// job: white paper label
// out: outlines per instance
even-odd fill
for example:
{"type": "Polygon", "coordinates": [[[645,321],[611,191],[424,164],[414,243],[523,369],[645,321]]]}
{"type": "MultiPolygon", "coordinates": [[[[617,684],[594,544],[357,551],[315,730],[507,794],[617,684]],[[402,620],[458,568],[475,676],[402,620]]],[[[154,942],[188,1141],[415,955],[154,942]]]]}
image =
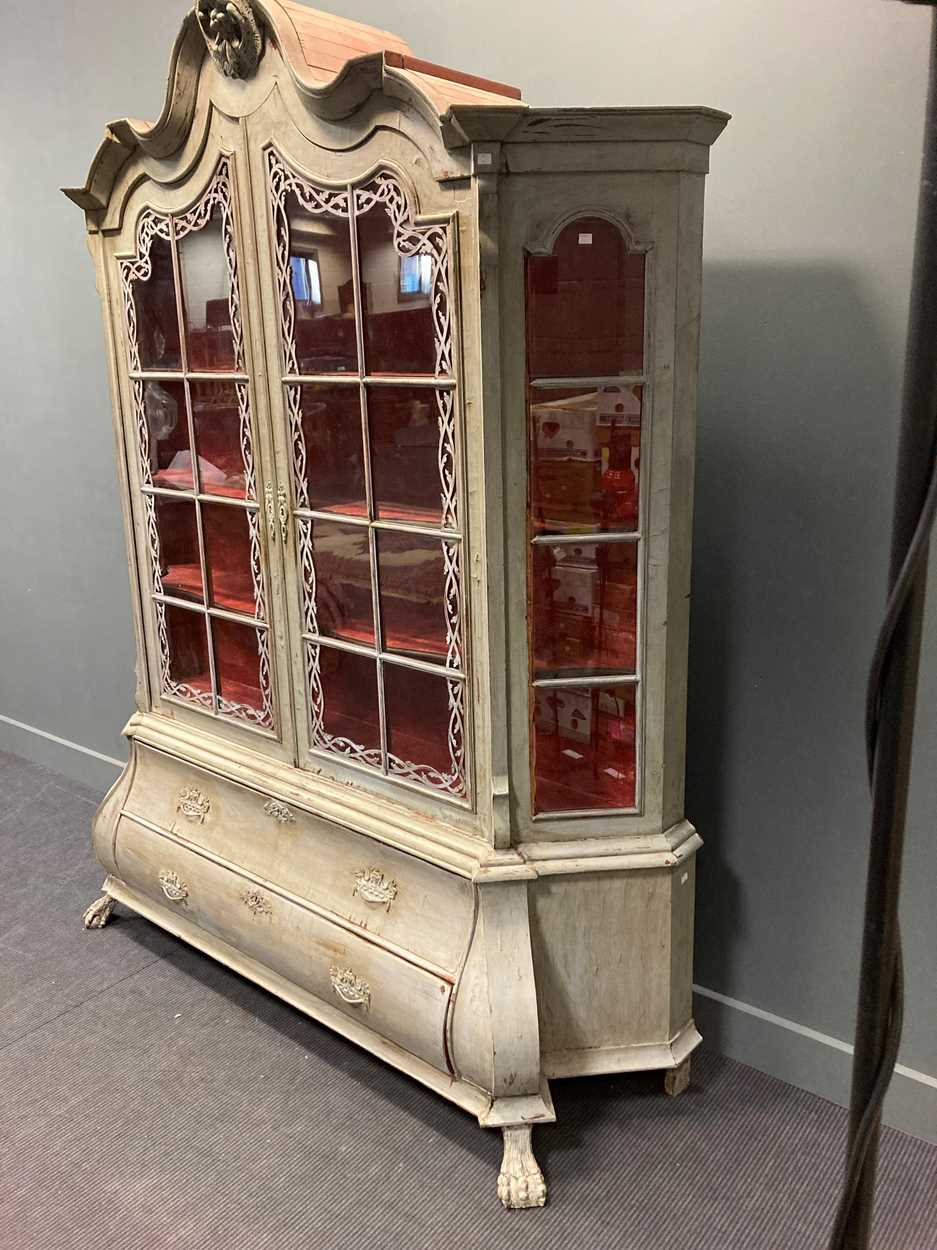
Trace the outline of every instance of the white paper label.
{"type": "Polygon", "coordinates": [[[593,241],[592,233],[579,233],[578,240],[579,245],[591,245],[593,241]]]}
{"type": "Polygon", "coordinates": [[[579,760],[583,758],[581,754],[571,749],[567,748],[568,749],[564,749],[562,753],[568,757],[575,760],[579,760]]]}
{"type": "Polygon", "coordinates": [[[476,156],[476,166],[488,166],[492,164],[492,153],[480,152],[476,156]]]}
{"type": "Polygon", "coordinates": [[[621,780],[625,775],[613,767],[609,767],[604,770],[606,774],[616,780],[621,780]]]}

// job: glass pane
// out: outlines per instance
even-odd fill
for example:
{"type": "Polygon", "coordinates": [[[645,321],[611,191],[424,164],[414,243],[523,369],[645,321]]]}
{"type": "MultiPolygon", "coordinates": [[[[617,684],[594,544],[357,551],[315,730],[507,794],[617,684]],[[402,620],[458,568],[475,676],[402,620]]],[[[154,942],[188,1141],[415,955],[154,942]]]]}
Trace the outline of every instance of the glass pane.
{"type": "Polygon", "coordinates": [[[446,663],[447,631],[444,600],[445,570],[442,542],[438,539],[400,532],[377,531],[378,571],[384,649],[425,660],[446,663]]]}
{"type": "Polygon", "coordinates": [[[286,201],[290,238],[290,280],[294,305],[296,354],[299,371],[306,374],[357,371],[357,355],[349,221],[326,215],[312,215],[304,210],[292,192],[286,201]]]}
{"type": "Polygon", "coordinates": [[[569,533],[637,530],[639,522],[639,469],[643,387],[607,385],[597,390],[531,389],[529,413],[530,449],[530,516],[535,533],[569,533]]]}
{"type": "MultiPolygon", "coordinates": [[[[220,379],[216,381],[190,382],[190,389],[201,491],[205,493],[241,499],[247,498],[247,476],[241,438],[241,421],[236,383],[220,379]]],[[[248,430],[248,452],[250,449],[248,430]]]]}
{"type": "Polygon", "coordinates": [[[140,369],[158,371],[181,369],[181,357],[175,286],[170,241],[154,235],[150,247],[151,274],[148,279],[134,282],[132,286],[140,369]]]}
{"type": "Polygon", "coordinates": [[[310,672],[318,652],[318,679],[321,690],[321,700],[317,709],[315,691],[312,692],[313,714],[313,744],[341,749],[342,744],[348,744],[357,749],[350,752],[354,758],[368,751],[368,762],[380,764],[380,723],[378,706],[376,660],[332,647],[307,644],[307,659],[310,672]],[[339,739],[338,743],[328,743],[329,738],[339,739]]]}
{"type": "Polygon", "coordinates": [[[450,712],[448,682],[442,677],[388,663],[383,663],[385,709],[387,721],[388,750],[393,771],[406,772],[399,765],[426,766],[444,775],[449,773],[452,767],[448,744],[450,712]]]}
{"type": "Polygon", "coordinates": [[[169,654],[169,671],[171,681],[187,689],[169,692],[187,694],[211,706],[211,682],[206,631],[206,619],[202,613],[183,609],[172,605],[156,603],[156,612],[164,616],[169,654]]]}
{"type": "Polygon", "coordinates": [[[431,253],[427,252],[410,257],[401,256],[395,247],[393,223],[380,205],[357,218],[364,324],[366,369],[370,373],[434,374],[436,353],[431,307],[433,271],[431,253]]]}
{"type": "Polygon", "coordinates": [[[233,371],[236,367],[233,332],[231,322],[229,272],[225,255],[221,210],[216,205],[207,223],[202,229],[191,231],[177,242],[182,285],[188,368],[194,371],[233,371]]]}
{"type": "Polygon", "coordinates": [[[534,688],[534,811],[543,812],[629,808],[634,806],[636,765],[635,744],[635,694],[633,686],[534,688]]]}
{"type": "Polygon", "coordinates": [[[374,645],[374,632],[368,527],[314,520],[299,522],[306,538],[311,534],[312,558],[315,574],[315,632],[321,635],[337,637],[367,645],[374,645]]]}
{"type": "Polygon", "coordinates": [[[643,372],[645,254],[628,251],[624,237],[615,225],[600,219],[582,219],[567,226],[558,236],[552,256],[527,256],[527,303],[528,377],[598,377],[643,372]]]}
{"type": "Polygon", "coordinates": [[[539,677],[548,672],[567,675],[604,670],[633,673],[636,665],[637,587],[637,543],[606,542],[575,544],[533,544],[532,551],[532,645],[535,671],[539,677]]]}
{"type": "Polygon", "coordinates": [[[204,602],[196,516],[194,500],[173,499],[158,496],[154,499],[159,543],[160,572],[163,592],[167,595],[197,602],[204,602]]]}
{"type": "Polygon", "coordinates": [[[257,611],[257,607],[252,569],[252,557],[249,511],[239,506],[216,504],[202,504],[202,523],[205,546],[206,569],[209,585],[209,600],[212,606],[253,616],[257,611]]]}
{"type": "Polygon", "coordinates": [[[253,627],[214,617],[211,624],[219,695],[219,710],[231,715],[242,715],[245,710],[258,714],[247,718],[253,720],[264,720],[265,704],[261,678],[261,647],[268,645],[264,632],[253,627]]]}
{"type": "Polygon", "coordinates": [[[153,486],[186,491],[194,489],[184,386],[181,382],[159,381],[143,382],[143,407],[149,438],[149,465],[153,486]]]}
{"type": "Polygon", "coordinates": [[[369,387],[367,396],[373,491],[377,515],[382,519],[439,522],[443,513],[439,464],[439,426],[436,392],[424,387],[388,387],[369,387]]]}
{"type": "Polygon", "coordinates": [[[305,459],[305,470],[310,508],[367,516],[367,508],[361,424],[361,403],[358,385],[306,385],[299,387],[305,459]]]}

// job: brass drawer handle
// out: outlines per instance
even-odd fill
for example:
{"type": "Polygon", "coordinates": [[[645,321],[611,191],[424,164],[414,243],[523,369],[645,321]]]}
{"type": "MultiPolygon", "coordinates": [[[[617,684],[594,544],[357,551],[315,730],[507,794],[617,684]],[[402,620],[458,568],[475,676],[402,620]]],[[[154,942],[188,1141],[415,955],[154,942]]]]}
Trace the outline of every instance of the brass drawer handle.
{"type": "Polygon", "coordinates": [[[167,870],[161,870],[158,875],[159,882],[163,893],[170,901],[176,903],[185,901],[189,894],[188,886],[175,872],[167,870]]]}
{"type": "Polygon", "coordinates": [[[176,810],[188,820],[203,823],[211,809],[211,799],[194,786],[188,786],[181,789],[179,793],[176,810]]]}
{"type": "Polygon", "coordinates": [[[246,890],[241,896],[241,900],[250,911],[256,916],[272,914],[272,907],[268,898],[258,890],[246,890]]]}
{"type": "Polygon", "coordinates": [[[353,890],[353,895],[358,895],[367,903],[374,905],[383,905],[388,912],[398,892],[398,885],[396,881],[387,877],[377,868],[372,867],[355,872],[355,886],[353,890]]]}
{"type": "Polygon", "coordinates": [[[268,800],[263,809],[265,814],[278,822],[282,824],[291,823],[295,823],[295,817],[290,808],[285,804],[278,800],[272,798],[268,800]]]}
{"type": "Polygon", "coordinates": [[[330,970],[330,980],[335,993],[346,1003],[350,1005],[362,1006],[367,1010],[370,1005],[371,990],[369,984],[354,973],[351,969],[332,966],[330,970]]]}

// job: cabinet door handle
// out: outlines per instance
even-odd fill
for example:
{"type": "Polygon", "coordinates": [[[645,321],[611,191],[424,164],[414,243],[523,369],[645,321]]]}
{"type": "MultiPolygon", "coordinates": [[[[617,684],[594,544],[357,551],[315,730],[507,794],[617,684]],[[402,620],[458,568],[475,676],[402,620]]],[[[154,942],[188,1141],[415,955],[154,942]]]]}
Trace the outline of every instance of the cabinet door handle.
{"type": "Polygon", "coordinates": [[[355,885],[352,893],[361,897],[366,903],[374,905],[383,905],[388,912],[398,892],[398,885],[396,881],[385,876],[380,869],[374,867],[355,871],[355,885]]]}
{"type": "Polygon", "coordinates": [[[189,894],[188,886],[175,872],[168,870],[161,870],[158,875],[159,882],[163,893],[168,900],[175,903],[184,902],[189,894]]]}
{"type": "Polygon", "coordinates": [[[265,487],[265,507],[269,537],[271,545],[275,543],[276,539],[276,509],[274,499],[273,485],[268,482],[265,487]]]}
{"type": "Polygon", "coordinates": [[[367,1010],[370,1005],[371,992],[368,983],[354,973],[350,968],[332,966],[330,970],[330,978],[333,989],[340,999],[349,1005],[362,1006],[367,1010]]]}
{"type": "Polygon", "coordinates": [[[285,548],[287,543],[289,530],[289,518],[288,495],[287,488],[283,485],[279,485],[277,492],[277,513],[279,521],[281,537],[282,542],[285,548]]]}

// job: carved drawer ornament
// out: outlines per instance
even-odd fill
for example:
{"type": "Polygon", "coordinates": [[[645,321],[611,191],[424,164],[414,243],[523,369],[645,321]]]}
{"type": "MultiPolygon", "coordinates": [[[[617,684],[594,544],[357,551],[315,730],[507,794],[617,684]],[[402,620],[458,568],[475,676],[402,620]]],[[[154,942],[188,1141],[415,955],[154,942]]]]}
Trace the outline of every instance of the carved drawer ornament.
{"type": "Polygon", "coordinates": [[[158,875],[161,888],[166,898],[173,902],[184,902],[189,894],[188,886],[175,872],[168,870],[161,870],[158,875]]]}
{"type": "Polygon", "coordinates": [[[383,905],[388,912],[398,892],[398,885],[396,881],[387,877],[377,868],[361,869],[355,873],[355,886],[352,895],[358,895],[368,904],[383,905]]]}
{"type": "Polygon", "coordinates": [[[196,787],[190,786],[180,789],[176,810],[188,820],[203,823],[211,808],[211,800],[196,787]]]}
{"type": "Polygon", "coordinates": [[[248,0],[197,0],[195,8],[196,18],[210,54],[222,73],[228,78],[246,78],[257,68],[262,50],[262,32],[248,0]]]}
{"type": "Polygon", "coordinates": [[[333,966],[330,970],[330,978],[332,986],[337,995],[346,1003],[352,1005],[361,1005],[367,1010],[370,1005],[371,990],[369,984],[350,969],[333,966]]]}
{"type": "Polygon", "coordinates": [[[246,890],[241,896],[241,900],[245,905],[255,916],[272,914],[272,907],[268,898],[260,892],[256,890],[246,890]]]}
{"type": "Polygon", "coordinates": [[[263,809],[266,815],[282,824],[291,823],[295,823],[295,817],[290,808],[282,802],[276,799],[271,798],[265,804],[263,809]]]}

